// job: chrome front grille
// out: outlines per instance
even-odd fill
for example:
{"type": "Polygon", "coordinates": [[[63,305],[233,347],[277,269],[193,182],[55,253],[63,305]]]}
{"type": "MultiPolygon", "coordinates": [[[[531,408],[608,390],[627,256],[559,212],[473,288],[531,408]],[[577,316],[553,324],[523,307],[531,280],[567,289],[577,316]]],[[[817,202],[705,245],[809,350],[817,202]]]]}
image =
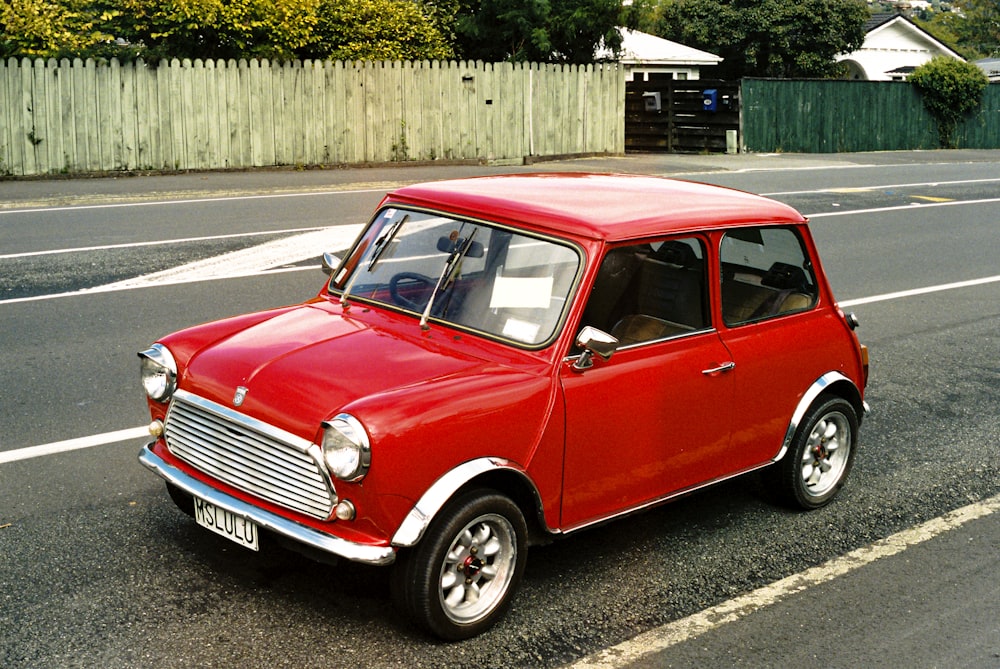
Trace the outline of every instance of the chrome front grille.
{"type": "Polygon", "coordinates": [[[312,453],[319,449],[306,440],[179,389],[175,394],[165,423],[165,438],[169,449],[175,456],[199,470],[234,487],[273,503],[318,519],[328,519],[337,500],[329,480],[312,453]]]}

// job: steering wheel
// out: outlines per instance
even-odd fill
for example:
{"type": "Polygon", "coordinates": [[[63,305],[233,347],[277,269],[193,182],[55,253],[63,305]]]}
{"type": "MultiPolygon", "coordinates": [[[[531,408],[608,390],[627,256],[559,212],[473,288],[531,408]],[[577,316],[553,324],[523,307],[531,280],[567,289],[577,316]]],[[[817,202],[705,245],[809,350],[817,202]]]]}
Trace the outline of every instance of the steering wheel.
{"type": "Polygon", "coordinates": [[[388,284],[389,295],[396,304],[405,308],[418,312],[422,312],[426,305],[426,300],[422,305],[400,294],[400,282],[410,282],[418,286],[427,291],[433,290],[436,282],[431,278],[415,272],[400,272],[391,277],[388,284]]]}

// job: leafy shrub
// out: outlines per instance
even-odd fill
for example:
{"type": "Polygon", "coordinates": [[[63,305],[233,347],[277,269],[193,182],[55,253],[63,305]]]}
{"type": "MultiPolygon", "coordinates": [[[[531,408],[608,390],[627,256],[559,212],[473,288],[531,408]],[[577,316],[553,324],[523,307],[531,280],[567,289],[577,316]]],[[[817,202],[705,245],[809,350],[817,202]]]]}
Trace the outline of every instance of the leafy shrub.
{"type": "Polygon", "coordinates": [[[989,83],[988,77],[976,65],[944,56],[939,56],[913,70],[908,79],[920,92],[925,106],[937,122],[940,146],[944,148],[955,148],[954,133],[959,123],[979,109],[981,105],[983,92],[989,83]]]}

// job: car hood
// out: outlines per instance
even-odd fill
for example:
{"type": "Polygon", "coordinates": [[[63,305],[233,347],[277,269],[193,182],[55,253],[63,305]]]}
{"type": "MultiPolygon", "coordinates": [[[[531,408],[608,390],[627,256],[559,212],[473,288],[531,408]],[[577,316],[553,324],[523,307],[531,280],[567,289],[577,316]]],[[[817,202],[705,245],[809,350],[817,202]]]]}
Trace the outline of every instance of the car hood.
{"type": "Polygon", "coordinates": [[[229,333],[193,353],[181,373],[180,387],[226,406],[235,407],[237,388],[245,388],[243,401],[236,410],[312,440],[321,423],[354,401],[380,393],[462,376],[476,376],[494,365],[480,358],[437,345],[434,337],[423,333],[412,322],[412,336],[339,313],[339,308],[314,303],[282,311],[267,319],[229,333]]]}

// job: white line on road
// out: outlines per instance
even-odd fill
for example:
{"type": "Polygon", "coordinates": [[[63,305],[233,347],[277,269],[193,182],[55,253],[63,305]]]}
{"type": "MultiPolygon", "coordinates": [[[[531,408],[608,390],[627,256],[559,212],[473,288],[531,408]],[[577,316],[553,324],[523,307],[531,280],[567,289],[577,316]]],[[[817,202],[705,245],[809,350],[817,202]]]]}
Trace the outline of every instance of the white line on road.
{"type": "Polygon", "coordinates": [[[840,307],[849,307],[883,301],[891,300],[944,291],[1000,282],[1000,275],[990,277],[933,286],[896,292],[839,302],[840,307]]]}
{"type": "Polygon", "coordinates": [[[359,225],[347,225],[328,228],[279,239],[247,249],[232,252],[158,272],[98,287],[91,290],[106,292],[164,285],[252,275],[268,270],[293,264],[311,258],[318,259],[323,252],[343,251],[351,245],[363,226],[359,225]]]}
{"type": "Polygon", "coordinates": [[[321,227],[302,228],[270,231],[264,231],[172,239],[97,246],[58,249],[6,254],[0,254],[0,260],[50,255],[112,250],[130,248],[136,248],[196,242],[214,241],[218,240],[259,236],[272,236],[315,231],[325,229],[321,227]]]}
{"type": "Polygon", "coordinates": [[[144,427],[138,427],[85,437],[72,439],[36,446],[0,452],[0,464],[64,452],[113,443],[138,439],[149,435],[148,429],[144,427]]]}
{"type": "Polygon", "coordinates": [[[883,558],[892,556],[976,519],[1000,511],[1000,495],[956,510],[912,528],[905,530],[816,567],[792,575],[740,597],[735,598],[687,617],[648,631],[620,644],[597,652],[570,665],[570,669],[613,669],[621,667],[722,626],[742,619],[759,610],[883,558]]]}
{"type": "Polygon", "coordinates": [[[349,189],[343,190],[326,190],[302,192],[261,194],[255,195],[226,195],[198,198],[167,200],[141,201],[134,201],[94,204],[90,205],[76,204],[60,206],[38,207],[27,207],[16,209],[0,209],[0,215],[49,212],[74,211],[115,208],[157,206],[185,204],[196,204],[234,201],[239,200],[254,200],[284,198],[322,196],[379,192],[384,193],[399,184],[387,184],[382,188],[349,189]]]}
{"type": "Polygon", "coordinates": [[[302,234],[281,238],[243,250],[228,253],[161,271],[109,284],[67,292],[0,300],[0,305],[42,301],[70,297],[79,297],[95,294],[195,282],[239,278],[281,271],[294,271],[315,270],[320,256],[323,252],[343,251],[352,243],[363,227],[360,223],[341,226],[313,229],[302,234]],[[287,267],[310,258],[317,258],[317,264],[309,267],[287,267]]]}
{"type": "Polygon", "coordinates": [[[924,202],[888,207],[883,207],[864,210],[857,209],[822,213],[810,214],[806,216],[810,221],[820,218],[867,214],[906,210],[911,210],[917,208],[926,208],[956,206],[986,204],[990,204],[1000,202],[1000,198],[988,198],[990,199],[970,200],[959,200],[944,202],[924,202]]]}
{"type": "Polygon", "coordinates": [[[858,187],[835,187],[822,189],[761,193],[768,197],[815,194],[820,193],[834,193],[838,194],[876,192],[888,189],[916,188],[921,187],[937,187],[953,185],[964,185],[996,182],[1000,180],[996,178],[987,178],[985,179],[974,179],[947,181],[920,182],[891,184],[873,185],[858,187]]]}

